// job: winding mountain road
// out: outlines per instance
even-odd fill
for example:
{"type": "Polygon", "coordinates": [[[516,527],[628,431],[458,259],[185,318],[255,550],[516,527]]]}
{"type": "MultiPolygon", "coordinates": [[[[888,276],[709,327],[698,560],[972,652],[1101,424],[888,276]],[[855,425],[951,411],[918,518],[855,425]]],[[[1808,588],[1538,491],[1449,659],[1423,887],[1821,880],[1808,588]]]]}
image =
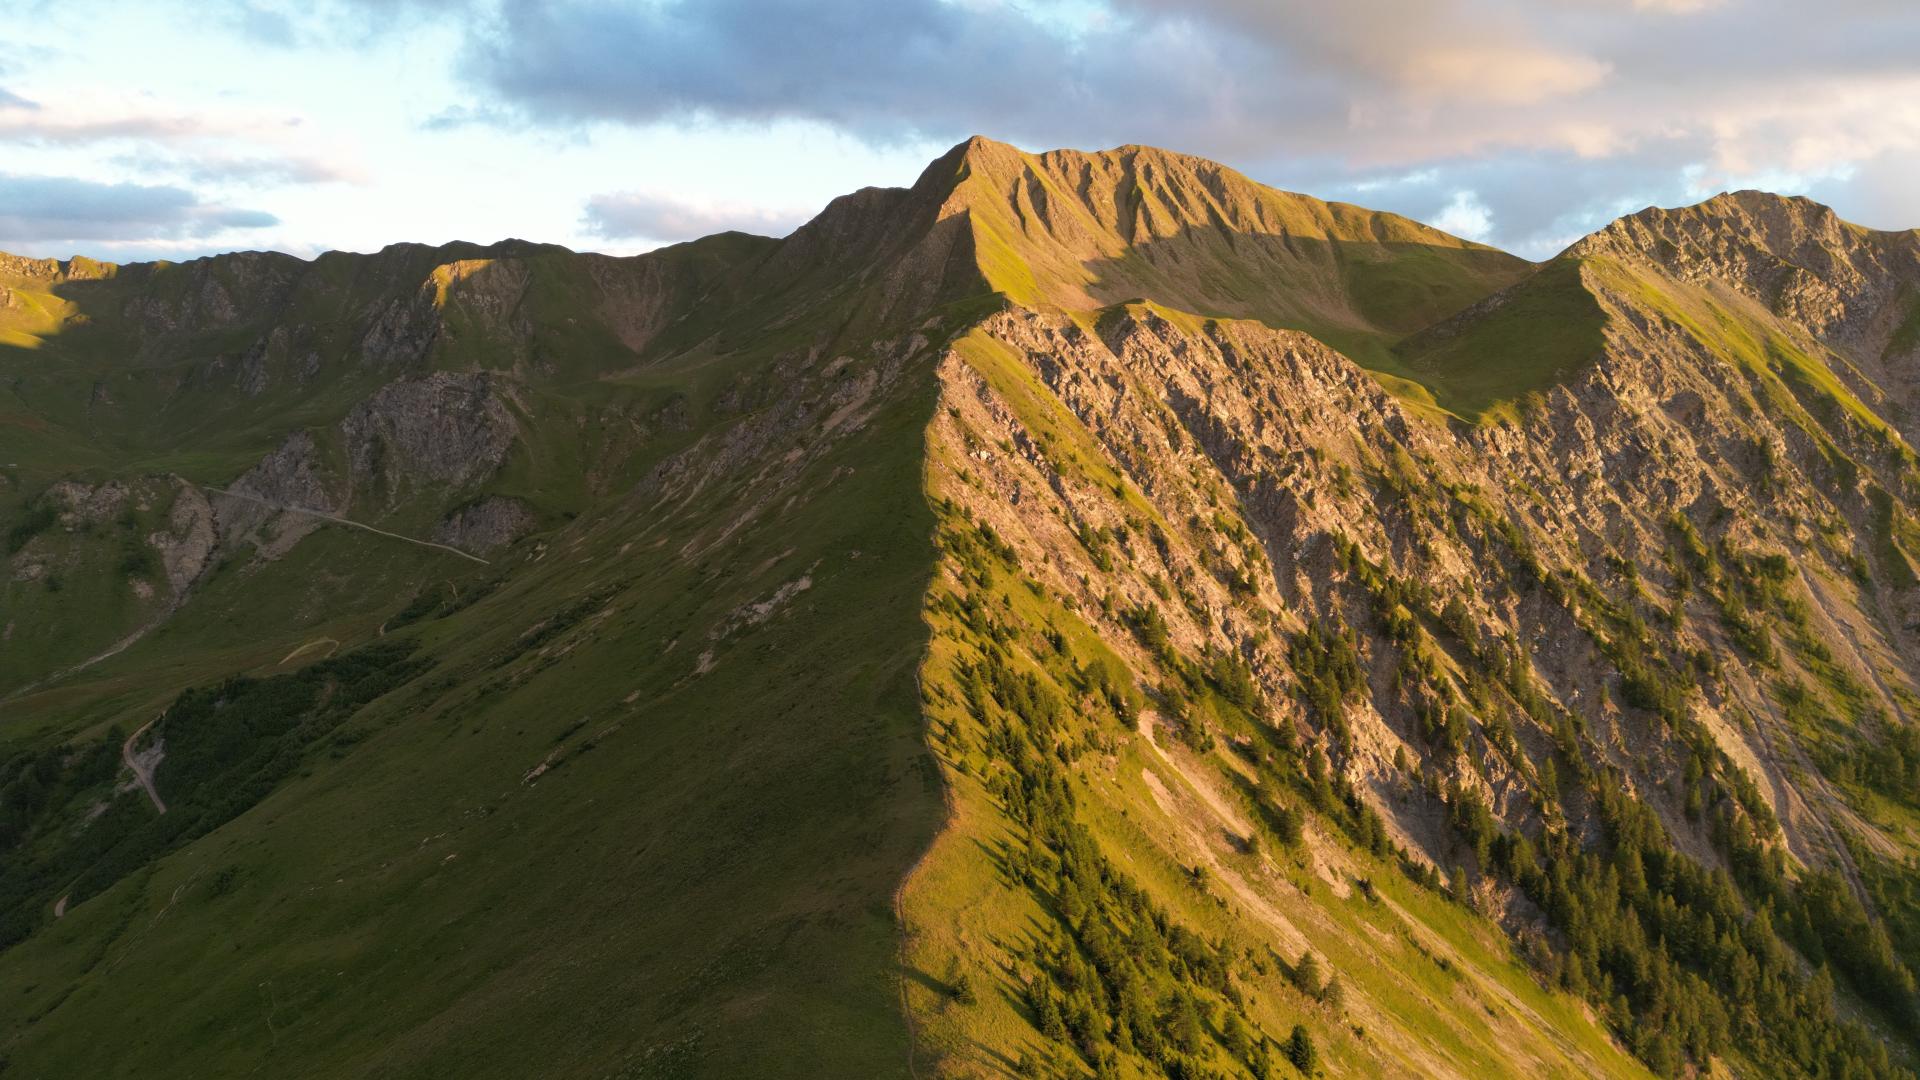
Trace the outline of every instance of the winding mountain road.
{"type": "Polygon", "coordinates": [[[280,512],[295,513],[359,529],[379,535],[451,554],[484,565],[490,565],[487,560],[452,546],[423,540],[392,532],[339,516],[305,508],[277,503],[251,494],[200,484],[203,490],[211,493],[254,503],[280,512]]]}

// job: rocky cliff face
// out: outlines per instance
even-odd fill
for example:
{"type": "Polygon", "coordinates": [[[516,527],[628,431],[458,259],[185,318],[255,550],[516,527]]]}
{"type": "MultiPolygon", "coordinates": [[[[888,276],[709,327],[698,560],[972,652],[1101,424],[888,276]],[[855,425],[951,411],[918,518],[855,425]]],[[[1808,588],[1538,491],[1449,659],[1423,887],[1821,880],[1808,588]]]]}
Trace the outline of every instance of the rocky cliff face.
{"type": "Polygon", "coordinates": [[[1682,281],[1718,284],[1746,295],[1826,341],[1876,354],[1894,327],[1907,313],[1896,309],[1920,280],[1920,233],[1874,232],[1844,221],[1832,210],[1803,197],[1787,198],[1745,190],[1679,210],[1649,209],[1622,219],[1575,245],[1571,252],[1652,262],[1682,281]]]}
{"type": "MultiPolygon", "coordinates": [[[[1677,667],[1694,651],[1737,655],[1714,611],[1690,605],[1668,562],[1675,519],[1698,520],[1707,546],[1760,556],[1791,551],[1819,607],[1850,612],[1835,648],[1865,683],[1874,671],[1907,687],[1914,648],[1901,621],[1877,618],[1881,605],[1904,610],[1906,590],[1851,581],[1849,569],[1872,552],[1830,543],[1834,524],[1869,533],[1867,500],[1827,487],[1829,465],[1791,424],[1774,425],[1714,390],[1727,376],[1711,359],[1623,329],[1608,359],[1518,422],[1459,432],[1417,420],[1354,364],[1311,339],[1241,323],[1183,324],[1142,307],[1113,315],[1094,332],[1042,315],[1004,315],[984,329],[1023,359],[1154,512],[1131,508],[1107,484],[1062,464],[1039,436],[971,368],[956,362],[950,396],[991,407],[955,443],[988,448],[969,470],[972,511],[1022,550],[1023,562],[1048,568],[1040,577],[1084,607],[1161,607],[1175,641],[1190,649],[1228,648],[1272,676],[1277,697],[1287,682],[1286,640],[1270,631],[1331,619],[1363,626],[1370,621],[1366,591],[1338,566],[1355,555],[1461,602],[1475,639],[1552,643],[1531,660],[1542,682],[1570,707],[1617,679],[1578,598],[1541,597],[1537,573],[1598,584],[1591,605],[1633,580],[1639,605],[1671,617],[1664,651],[1677,667]],[[1122,535],[1104,571],[1081,536],[1122,535]],[[1169,606],[1151,584],[1157,579],[1183,601],[1169,606]]],[[[1347,759],[1355,780],[1385,791],[1402,779],[1391,766],[1395,749],[1422,756],[1411,701],[1368,717],[1381,725],[1347,759]]],[[[1701,703],[1737,761],[1764,759],[1767,777],[1785,777],[1789,764],[1719,715],[1759,708],[1761,685],[1735,664],[1701,703]]],[[[1608,707],[1594,714],[1607,753],[1637,737],[1633,715],[1608,707]]],[[[1846,859],[1797,827],[1798,815],[1783,812],[1791,842],[1813,863],[1846,859]]],[[[1637,779],[1657,793],[1671,758],[1637,779]]],[[[1890,691],[1874,694],[1881,709],[1900,710],[1890,691]]],[[[1117,615],[1106,631],[1123,640],[1129,632],[1117,615]]],[[[1878,449],[1864,440],[1852,450],[1872,459],[1878,449]]],[[[1794,798],[1784,781],[1773,794],[1794,798]]]]}
{"type": "MultiPolygon", "coordinates": [[[[1112,310],[1094,326],[1018,309],[986,321],[942,363],[943,413],[930,435],[938,492],[1000,541],[1062,619],[1079,619],[1143,679],[1160,738],[1185,744],[1146,770],[1157,790],[1190,784],[1202,797],[1196,807],[1159,806],[1174,822],[1197,813],[1208,828],[1163,850],[1217,877],[1236,916],[1321,946],[1338,929],[1295,910],[1275,921],[1262,898],[1289,894],[1285,862],[1243,857],[1265,845],[1234,785],[1307,782],[1319,767],[1379,819],[1391,844],[1527,936],[1565,933],[1540,894],[1470,852],[1459,826],[1466,806],[1545,846],[1610,843],[1613,793],[1623,792],[1660,822],[1674,850],[1706,867],[1747,866],[1770,851],[1846,882],[1864,909],[1889,901],[1865,885],[1858,858],[1899,859],[1912,838],[1874,825],[1812,765],[1807,734],[1782,699],[1843,686],[1829,707],[1883,718],[1856,732],[1869,746],[1903,727],[1920,675],[1905,617],[1913,592],[1892,570],[1875,571],[1870,483],[1904,484],[1909,455],[1864,428],[1818,435],[1729,393],[1730,363],[1662,325],[1615,306],[1605,356],[1519,418],[1482,428],[1439,427],[1411,413],[1351,361],[1306,336],[1138,307],[1112,310]],[[1359,676],[1329,702],[1307,657],[1326,638],[1350,641],[1359,676]],[[1302,773],[1247,768],[1243,747],[1285,746],[1302,773]],[[1222,668],[1246,672],[1241,706],[1217,706],[1222,668]],[[1566,778],[1569,767],[1610,793],[1583,795],[1566,778]],[[1744,608],[1771,588],[1777,610],[1744,608]]],[[[992,731],[956,725],[945,744],[962,789],[996,774],[961,748],[992,731]]],[[[1450,1073],[1449,1067],[1381,1045],[1361,1071],[1450,1073]]],[[[1310,848],[1318,875],[1334,890],[1370,873],[1322,846],[1310,848]]],[[[1036,962],[1019,947],[992,954],[1007,968],[1036,962]]],[[[981,922],[972,939],[1006,941],[1008,928],[981,922]]],[[[1604,1072],[1599,1061],[1573,1059],[1549,1067],[1604,1072]]],[[[980,591],[959,563],[951,571],[968,596],[980,591]]],[[[1659,1032],[1635,1049],[1660,1059],[1659,1032]]]]}
{"type": "Polygon", "coordinates": [[[519,500],[495,496],[482,499],[456,508],[434,528],[433,540],[477,554],[486,554],[513,542],[532,530],[536,524],[536,518],[527,505],[519,500]]]}
{"type": "Polygon", "coordinates": [[[389,498],[398,498],[404,485],[411,483],[464,487],[492,475],[501,465],[516,436],[516,423],[496,379],[483,374],[437,373],[391,383],[348,414],[339,427],[345,442],[349,468],[356,481],[375,483],[386,489],[389,498]]]}
{"type": "MultiPolygon", "coordinates": [[[[331,430],[295,432],[215,498],[223,539],[249,539],[267,557],[278,557],[332,516],[382,517],[405,507],[428,508],[455,503],[498,471],[518,439],[518,427],[500,378],[488,374],[442,372],[392,381],[353,409],[331,430]]],[[[483,500],[463,505],[439,525],[445,543],[476,550],[493,548],[519,536],[533,520],[529,511],[515,500],[483,500]]]]}

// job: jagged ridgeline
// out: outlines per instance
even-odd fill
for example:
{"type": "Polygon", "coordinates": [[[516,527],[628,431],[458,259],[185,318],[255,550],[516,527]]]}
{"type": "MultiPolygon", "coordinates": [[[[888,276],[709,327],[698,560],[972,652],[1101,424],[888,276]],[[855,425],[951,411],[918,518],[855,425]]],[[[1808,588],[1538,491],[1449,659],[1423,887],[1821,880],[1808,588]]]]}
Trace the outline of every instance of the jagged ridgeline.
{"type": "Polygon", "coordinates": [[[1865,231],[1808,202],[1747,192],[1623,219],[1539,265],[1385,214],[1267,189],[1217,164],[1144,147],[1034,155],[976,138],[933,163],[914,187],[849,194],[783,241],[730,233],[628,259],[512,242],[296,258],[247,253],[170,266],[0,260],[0,1061],[20,1076],[567,1077],[1914,1076],[1920,943],[1920,460],[1920,235],[1865,231]]]}

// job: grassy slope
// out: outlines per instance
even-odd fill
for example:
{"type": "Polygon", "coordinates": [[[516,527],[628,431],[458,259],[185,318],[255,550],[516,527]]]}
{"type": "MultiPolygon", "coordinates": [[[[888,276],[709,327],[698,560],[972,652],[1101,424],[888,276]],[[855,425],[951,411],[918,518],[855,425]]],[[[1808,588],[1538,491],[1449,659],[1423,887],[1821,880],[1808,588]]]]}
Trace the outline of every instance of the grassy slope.
{"type": "MultiPolygon", "coordinates": [[[[1457,1075],[1588,1076],[1597,1063],[1613,1076],[1646,1075],[1571,998],[1540,988],[1497,927],[1399,878],[1398,870],[1361,853],[1344,851],[1355,871],[1378,883],[1383,903],[1335,896],[1300,854],[1244,858],[1239,867],[1348,986],[1350,1008],[1338,1012],[1294,989],[1277,960],[1297,960],[1299,948],[1242,905],[1194,889],[1186,873],[1183,821],[1160,811],[1141,774],[1151,768],[1176,789],[1182,782],[1123,734],[1125,749],[1086,771],[1089,822],[1105,848],[1187,926],[1264,961],[1241,972],[1252,1001],[1243,1016],[1277,1039],[1299,1022],[1313,1033],[1330,1075],[1407,1075],[1442,1069],[1457,1075]]],[[[910,935],[908,996],[923,1031],[922,1051],[936,1075],[991,1076],[993,1063],[1046,1053],[1016,975],[1026,947],[1046,938],[1058,917],[1048,905],[1009,879],[1001,853],[1025,846],[1025,836],[974,774],[984,759],[972,755],[963,773],[954,754],[940,755],[953,791],[954,817],[904,892],[910,935]],[[954,973],[967,973],[980,1000],[969,1007],[950,996],[954,973]]],[[[1029,626],[1065,627],[1078,652],[1097,657],[1106,651],[1092,632],[1063,609],[1014,584],[997,594],[1029,626]]],[[[969,653],[963,627],[936,615],[936,641],[924,678],[931,694],[952,693],[954,660],[969,653]]],[[[977,745],[986,730],[948,700],[930,701],[930,722],[954,729],[977,745]]],[[[1235,1071],[1236,1063],[1216,1051],[1212,1066],[1235,1071]]],[[[1130,1059],[1122,1076],[1153,1076],[1130,1059]]],[[[1316,828],[1317,843],[1339,844],[1335,833],[1316,828]]],[[[1201,769],[1229,767],[1202,761],[1201,769]]]]}
{"type": "MultiPolygon", "coordinates": [[[[931,832],[939,803],[922,747],[913,678],[926,639],[918,605],[931,555],[917,461],[932,389],[921,381],[802,479],[807,496],[692,560],[673,556],[696,533],[711,537],[741,513],[745,487],[675,517],[583,518],[488,600],[419,631],[439,667],[352,721],[364,740],[314,750],[299,778],[239,819],[72,911],[0,962],[0,993],[15,1002],[0,1048],[25,1075],[209,1074],[342,1075],[874,1075],[898,1066],[907,1044],[892,973],[896,940],[886,896],[931,832]],[[709,630],[811,569],[812,585],[765,625],[723,639],[708,674],[694,674],[709,630]],[[608,605],[537,652],[494,665],[520,634],[575,598],[611,585],[608,605]],[[565,763],[529,785],[521,777],[551,753],[565,763]],[[829,639],[842,663],[820,664],[817,644],[829,639]]],[[[386,553],[377,539],[324,531],[223,606],[217,585],[197,612],[72,686],[23,703],[46,723],[136,726],[165,695],[138,689],[273,663],[310,634],[365,640],[371,622],[285,624],[304,604],[240,610],[237,597],[296,596],[353,552],[386,553]]],[[[417,560],[408,575],[467,571],[417,560]]]]}
{"type": "MultiPolygon", "coordinates": [[[[581,299],[594,291],[581,262],[540,255],[518,311],[542,333],[525,349],[501,351],[499,311],[453,304],[436,362],[453,367],[530,363],[537,377],[516,400],[526,437],[493,487],[574,522],[564,558],[530,545],[498,570],[511,584],[475,607],[419,630],[437,672],[366,710],[340,739],[310,748],[297,780],[227,826],[70,910],[0,962],[0,980],[26,1000],[0,1041],[13,1065],[57,1075],[126,1073],[137,1059],[157,1074],[526,1075],[552,1067],[597,1075],[874,1074],[904,1058],[888,894],[931,831],[938,803],[920,740],[912,679],[925,639],[917,608],[931,556],[916,463],[931,391],[924,379],[901,391],[845,445],[798,477],[767,525],[734,532],[747,504],[770,497],[735,479],[671,519],[607,502],[667,454],[732,423],[731,390],[775,402],[793,386],[754,389],[784,345],[806,346],[819,331],[797,323],[715,354],[683,329],[683,358],[642,368],[581,299]],[[609,588],[607,605],[536,655],[519,656],[513,639],[580,596],[609,588]],[[741,607],[801,578],[812,585],[762,627],[737,622],[741,607]],[[637,448],[631,423],[671,404],[694,424],[651,425],[637,448]],[[831,638],[845,662],[822,666],[810,646],[831,638]],[[522,775],[544,760],[563,766],[523,789],[522,775]],[[551,1035],[585,1030],[561,1061],[551,1035]],[[681,553],[698,533],[711,545],[696,562],[681,553]],[[461,838],[458,855],[425,838],[461,838]]],[[[491,572],[352,531],[324,529],[276,564],[223,566],[166,627],[84,676],[9,703],[3,750],[115,739],[154,716],[181,688],[248,671],[261,676],[370,639],[420,581],[472,591],[491,572]]],[[[96,476],[166,467],[225,481],[293,426],[328,423],[387,374],[349,375],[316,391],[238,401],[217,386],[193,397],[131,394],[136,412],[103,420],[96,476]]],[[[94,444],[89,377],[166,384],[173,371],[112,363],[97,334],[10,343],[0,360],[29,376],[17,426],[48,433],[8,489],[21,498],[83,461],[62,447],[94,444]]],[[[367,270],[366,259],[322,258],[299,314],[324,320],[367,270]]],[[[771,241],[726,236],[667,255],[709,277],[764,253],[771,241]]],[[[39,590],[66,626],[99,628],[113,618],[73,619],[76,592],[39,590]]],[[[422,532],[434,516],[404,509],[394,526],[422,532]]],[[[56,667],[39,644],[21,661],[36,674],[56,667]]],[[[106,603],[125,589],[110,576],[94,582],[106,603]]]]}
{"type": "Polygon", "coordinates": [[[1429,389],[1442,407],[1464,417],[1481,419],[1529,393],[1543,390],[1565,380],[1601,352],[1603,313],[1584,282],[1581,261],[1560,258],[1503,293],[1490,308],[1478,309],[1452,324],[1445,324],[1402,343],[1396,354],[1405,371],[1429,389]]]}
{"type": "MultiPolygon", "coordinates": [[[[672,440],[676,431],[634,430],[684,387],[672,381],[615,382],[602,377],[637,361],[616,326],[644,316],[645,303],[718,276],[764,252],[768,240],[725,234],[627,261],[523,245],[399,246],[371,256],[330,253],[310,262],[236,255],[182,265],[146,264],[74,280],[0,276],[17,301],[0,309],[0,325],[18,332],[0,343],[0,534],[27,513],[31,502],[57,479],[130,480],[171,473],[201,484],[226,485],[297,429],[309,428],[326,447],[340,418],[403,371],[364,361],[359,348],[369,323],[432,285],[440,330],[424,363],[440,370],[507,369],[507,394],[520,401],[521,436],[507,467],[487,490],[520,498],[546,521],[586,510],[595,496],[633,483],[647,441],[672,440]],[[238,312],[228,321],[191,307],[203,279],[226,289],[238,312]],[[244,360],[266,342],[267,385],[251,395],[238,385],[244,360]],[[167,332],[153,332],[129,314],[145,305],[163,310],[167,332]],[[319,366],[304,374],[294,370],[310,353],[319,366]]],[[[15,631],[0,646],[0,693],[94,655],[154,620],[163,602],[134,602],[128,577],[113,570],[121,554],[119,537],[63,536],[54,528],[32,557],[51,560],[64,591],[50,594],[40,582],[0,581],[15,631]]],[[[411,535],[428,535],[452,498],[421,497],[396,506],[365,499],[347,514],[411,535]]],[[[391,592],[408,588],[405,576],[384,583],[358,582],[391,592]]]]}
{"type": "Polygon", "coordinates": [[[695,290],[764,254],[771,240],[723,233],[628,260],[604,259],[540,245],[396,245],[372,256],[333,252],[305,264],[286,256],[225,256],[183,264],[138,264],[96,277],[54,280],[0,275],[20,302],[0,312],[0,431],[20,439],[0,455],[19,465],[20,487],[28,491],[77,467],[152,472],[175,470],[200,480],[228,480],[296,427],[331,424],[376,388],[402,373],[362,358],[369,327],[427,294],[440,329],[427,363],[449,369],[521,368],[533,382],[593,380],[636,359],[615,326],[645,300],[671,301],[682,290],[695,290]],[[243,358],[278,328],[288,342],[264,349],[269,375],[264,391],[249,395],[235,386],[243,358]],[[286,369],[308,351],[319,361],[314,374],[297,377],[286,369]],[[230,300],[230,310],[195,299],[217,285],[230,300]],[[448,266],[466,268],[457,284],[448,266]],[[142,322],[135,311],[160,312],[142,322]]]}

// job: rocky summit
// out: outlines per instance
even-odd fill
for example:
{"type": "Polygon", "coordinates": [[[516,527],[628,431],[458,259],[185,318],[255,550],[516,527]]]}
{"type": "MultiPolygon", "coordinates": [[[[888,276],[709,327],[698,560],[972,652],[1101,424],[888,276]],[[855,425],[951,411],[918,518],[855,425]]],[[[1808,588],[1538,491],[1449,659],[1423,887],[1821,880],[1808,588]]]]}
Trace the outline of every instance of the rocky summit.
{"type": "Polygon", "coordinates": [[[914,187],[853,192],[780,241],[731,232],[625,259],[518,241],[137,265],[0,258],[0,1073],[24,1077],[1462,1077],[1906,1077],[1920,1058],[1920,232],[1870,232],[1807,200],[1746,191],[1624,217],[1538,265],[1393,215],[1266,188],[1217,163],[1146,147],[1034,154],[976,137],[930,164],[914,187]]]}

